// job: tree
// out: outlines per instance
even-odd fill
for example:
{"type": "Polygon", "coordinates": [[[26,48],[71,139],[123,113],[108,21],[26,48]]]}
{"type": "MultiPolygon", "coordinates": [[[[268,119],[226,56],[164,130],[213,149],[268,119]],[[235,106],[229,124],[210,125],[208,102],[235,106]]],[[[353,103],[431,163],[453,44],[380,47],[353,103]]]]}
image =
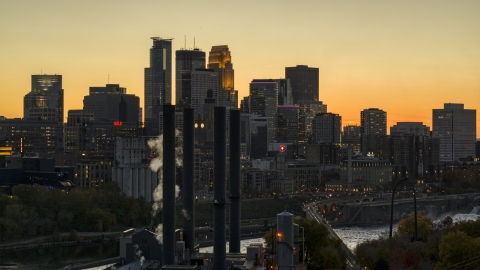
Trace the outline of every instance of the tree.
{"type": "MultiPolygon", "coordinates": [[[[422,216],[419,212],[417,215],[418,238],[417,240],[422,240],[420,241],[426,242],[432,231],[433,227],[433,220],[427,216],[422,216]]],[[[397,235],[404,234],[408,234],[413,240],[415,233],[415,220],[414,215],[412,215],[406,219],[401,220],[398,225],[398,228],[396,233],[397,235]]]]}
{"type": "Polygon", "coordinates": [[[455,266],[455,269],[478,269],[480,266],[480,260],[478,260],[479,253],[480,247],[480,238],[476,238],[470,237],[465,233],[461,231],[455,232],[450,232],[442,237],[441,242],[439,246],[440,252],[440,261],[435,267],[435,269],[445,269],[450,267],[455,266]],[[476,257],[476,260],[471,259],[476,257]]]}

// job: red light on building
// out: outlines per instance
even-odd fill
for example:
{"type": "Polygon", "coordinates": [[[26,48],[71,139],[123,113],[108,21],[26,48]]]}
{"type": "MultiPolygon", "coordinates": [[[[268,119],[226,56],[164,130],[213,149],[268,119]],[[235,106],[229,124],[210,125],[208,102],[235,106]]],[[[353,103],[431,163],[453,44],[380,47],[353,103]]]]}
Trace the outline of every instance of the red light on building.
{"type": "Polygon", "coordinates": [[[286,150],[286,146],[284,144],[280,144],[279,147],[279,152],[284,153],[286,150]]]}
{"type": "Polygon", "coordinates": [[[122,126],[123,125],[122,121],[115,121],[114,124],[114,126],[122,126]]]}

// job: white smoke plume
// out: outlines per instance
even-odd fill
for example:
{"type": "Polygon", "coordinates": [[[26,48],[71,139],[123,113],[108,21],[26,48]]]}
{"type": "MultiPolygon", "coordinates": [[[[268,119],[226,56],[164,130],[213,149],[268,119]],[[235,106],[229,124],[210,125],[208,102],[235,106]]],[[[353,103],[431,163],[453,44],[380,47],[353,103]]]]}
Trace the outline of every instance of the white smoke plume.
{"type": "Polygon", "coordinates": [[[143,255],[142,257],[142,249],[141,251],[138,245],[134,245],[133,247],[134,249],[134,256],[135,260],[139,260],[141,264],[142,264],[145,259],[143,255]]]}
{"type": "MultiPolygon", "coordinates": [[[[151,160],[150,165],[151,170],[158,173],[158,185],[155,189],[153,193],[153,198],[154,202],[152,206],[152,216],[155,216],[163,207],[163,135],[160,135],[156,138],[148,141],[148,146],[156,153],[156,157],[151,160]]],[[[176,137],[175,160],[176,166],[183,166],[183,157],[182,136],[180,136],[180,131],[176,129],[175,133],[176,137]]],[[[157,241],[161,244],[163,241],[162,237],[163,229],[163,225],[159,224],[155,230],[156,236],[157,241]]],[[[177,184],[175,187],[175,198],[178,198],[180,192],[180,188],[177,184]]]]}
{"type": "Polygon", "coordinates": [[[186,218],[188,220],[190,220],[190,216],[188,212],[186,212],[188,211],[184,209],[183,208],[181,212],[185,219],[186,218]]]}
{"type": "Polygon", "coordinates": [[[161,244],[163,243],[163,224],[159,224],[156,228],[155,231],[156,237],[156,239],[160,245],[161,244]]]}

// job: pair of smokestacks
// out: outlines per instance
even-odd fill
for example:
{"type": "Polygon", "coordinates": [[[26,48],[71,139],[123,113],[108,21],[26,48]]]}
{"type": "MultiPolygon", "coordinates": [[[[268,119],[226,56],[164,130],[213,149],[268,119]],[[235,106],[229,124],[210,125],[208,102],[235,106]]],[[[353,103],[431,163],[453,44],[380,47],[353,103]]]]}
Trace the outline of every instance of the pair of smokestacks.
{"type": "MultiPolygon", "coordinates": [[[[214,107],[214,114],[214,270],[221,269],[226,269],[226,203],[226,129],[226,107],[214,107]]],[[[163,175],[163,209],[162,213],[163,227],[163,247],[162,260],[164,265],[173,265],[175,261],[175,170],[175,105],[163,105],[163,162],[164,166],[163,175]]],[[[183,164],[184,168],[183,189],[183,203],[186,214],[184,218],[183,233],[186,247],[191,253],[194,248],[195,237],[194,232],[194,222],[195,218],[194,207],[194,139],[195,135],[194,122],[194,110],[190,108],[184,108],[183,139],[183,164]]],[[[230,164],[230,218],[229,253],[240,253],[240,110],[230,110],[230,136],[229,140],[230,152],[229,158],[230,164]]]]}

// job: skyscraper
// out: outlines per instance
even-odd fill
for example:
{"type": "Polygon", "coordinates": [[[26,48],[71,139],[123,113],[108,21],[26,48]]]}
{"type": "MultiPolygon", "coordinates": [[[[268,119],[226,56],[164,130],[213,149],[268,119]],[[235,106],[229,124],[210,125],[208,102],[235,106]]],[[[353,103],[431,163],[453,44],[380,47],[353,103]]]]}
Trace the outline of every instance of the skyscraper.
{"type": "Polygon", "coordinates": [[[292,91],[291,84],[289,79],[276,79],[278,86],[278,105],[292,105],[293,103],[292,91]]]}
{"type": "Polygon", "coordinates": [[[278,105],[277,109],[276,126],[276,134],[275,138],[277,142],[298,142],[299,134],[299,107],[296,105],[278,105]]]}
{"type": "Polygon", "coordinates": [[[459,158],[474,157],[475,155],[476,131],[476,110],[468,109],[464,109],[464,104],[445,103],[443,109],[433,109],[433,120],[432,137],[440,139],[440,161],[445,162],[457,161],[459,158]]]}
{"type": "Polygon", "coordinates": [[[57,118],[58,123],[63,123],[64,99],[64,91],[62,88],[62,75],[32,75],[32,82],[31,91],[39,90],[44,92],[46,97],[48,100],[48,109],[56,109],[57,118]]]}
{"type": "Polygon", "coordinates": [[[377,108],[369,108],[361,111],[360,115],[362,130],[362,152],[364,156],[369,152],[373,152],[375,148],[375,136],[386,136],[387,132],[387,116],[386,112],[377,108]]]}
{"type": "Polygon", "coordinates": [[[292,90],[293,104],[299,104],[303,100],[315,101],[319,101],[319,68],[308,67],[307,65],[298,65],[295,67],[285,67],[285,78],[290,79],[291,86],[292,90]]]}
{"type": "Polygon", "coordinates": [[[172,78],[172,67],[171,63],[172,55],[172,39],[165,39],[158,37],[152,37],[153,45],[150,49],[150,67],[145,68],[144,102],[145,114],[145,124],[147,135],[151,136],[155,136],[159,134],[158,125],[159,127],[158,114],[161,110],[162,106],[166,104],[171,104],[172,94],[171,84],[172,78]]]}
{"type": "Polygon", "coordinates": [[[341,136],[341,116],[337,114],[329,113],[321,113],[316,115],[313,121],[312,127],[313,133],[313,141],[318,144],[323,143],[330,143],[339,144],[341,136]]]}
{"type": "Polygon", "coordinates": [[[199,108],[198,107],[202,108],[204,103],[207,96],[208,91],[211,90],[212,96],[216,103],[218,100],[218,94],[220,90],[218,88],[218,73],[213,70],[209,69],[198,69],[191,72],[191,83],[190,106],[195,109],[199,108]]]}
{"type": "Polygon", "coordinates": [[[195,71],[197,69],[205,69],[206,60],[205,59],[205,52],[204,52],[196,48],[194,50],[190,50],[182,49],[176,51],[176,108],[183,111],[183,108],[191,107],[191,88],[192,71],[195,71]]]}
{"type": "Polygon", "coordinates": [[[267,118],[267,133],[268,143],[274,142],[275,137],[275,126],[276,116],[278,101],[278,85],[276,81],[272,79],[254,79],[250,84],[250,113],[259,115],[263,116],[267,118]]]}
{"type": "Polygon", "coordinates": [[[212,46],[209,56],[208,68],[216,71],[219,75],[219,91],[217,103],[224,105],[226,101],[229,103],[229,107],[233,109],[238,107],[238,91],[234,89],[234,72],[233,65],[231,61],[231,54],[229,50],[228,45],[221,45],[217,46],[212,46]]]}

